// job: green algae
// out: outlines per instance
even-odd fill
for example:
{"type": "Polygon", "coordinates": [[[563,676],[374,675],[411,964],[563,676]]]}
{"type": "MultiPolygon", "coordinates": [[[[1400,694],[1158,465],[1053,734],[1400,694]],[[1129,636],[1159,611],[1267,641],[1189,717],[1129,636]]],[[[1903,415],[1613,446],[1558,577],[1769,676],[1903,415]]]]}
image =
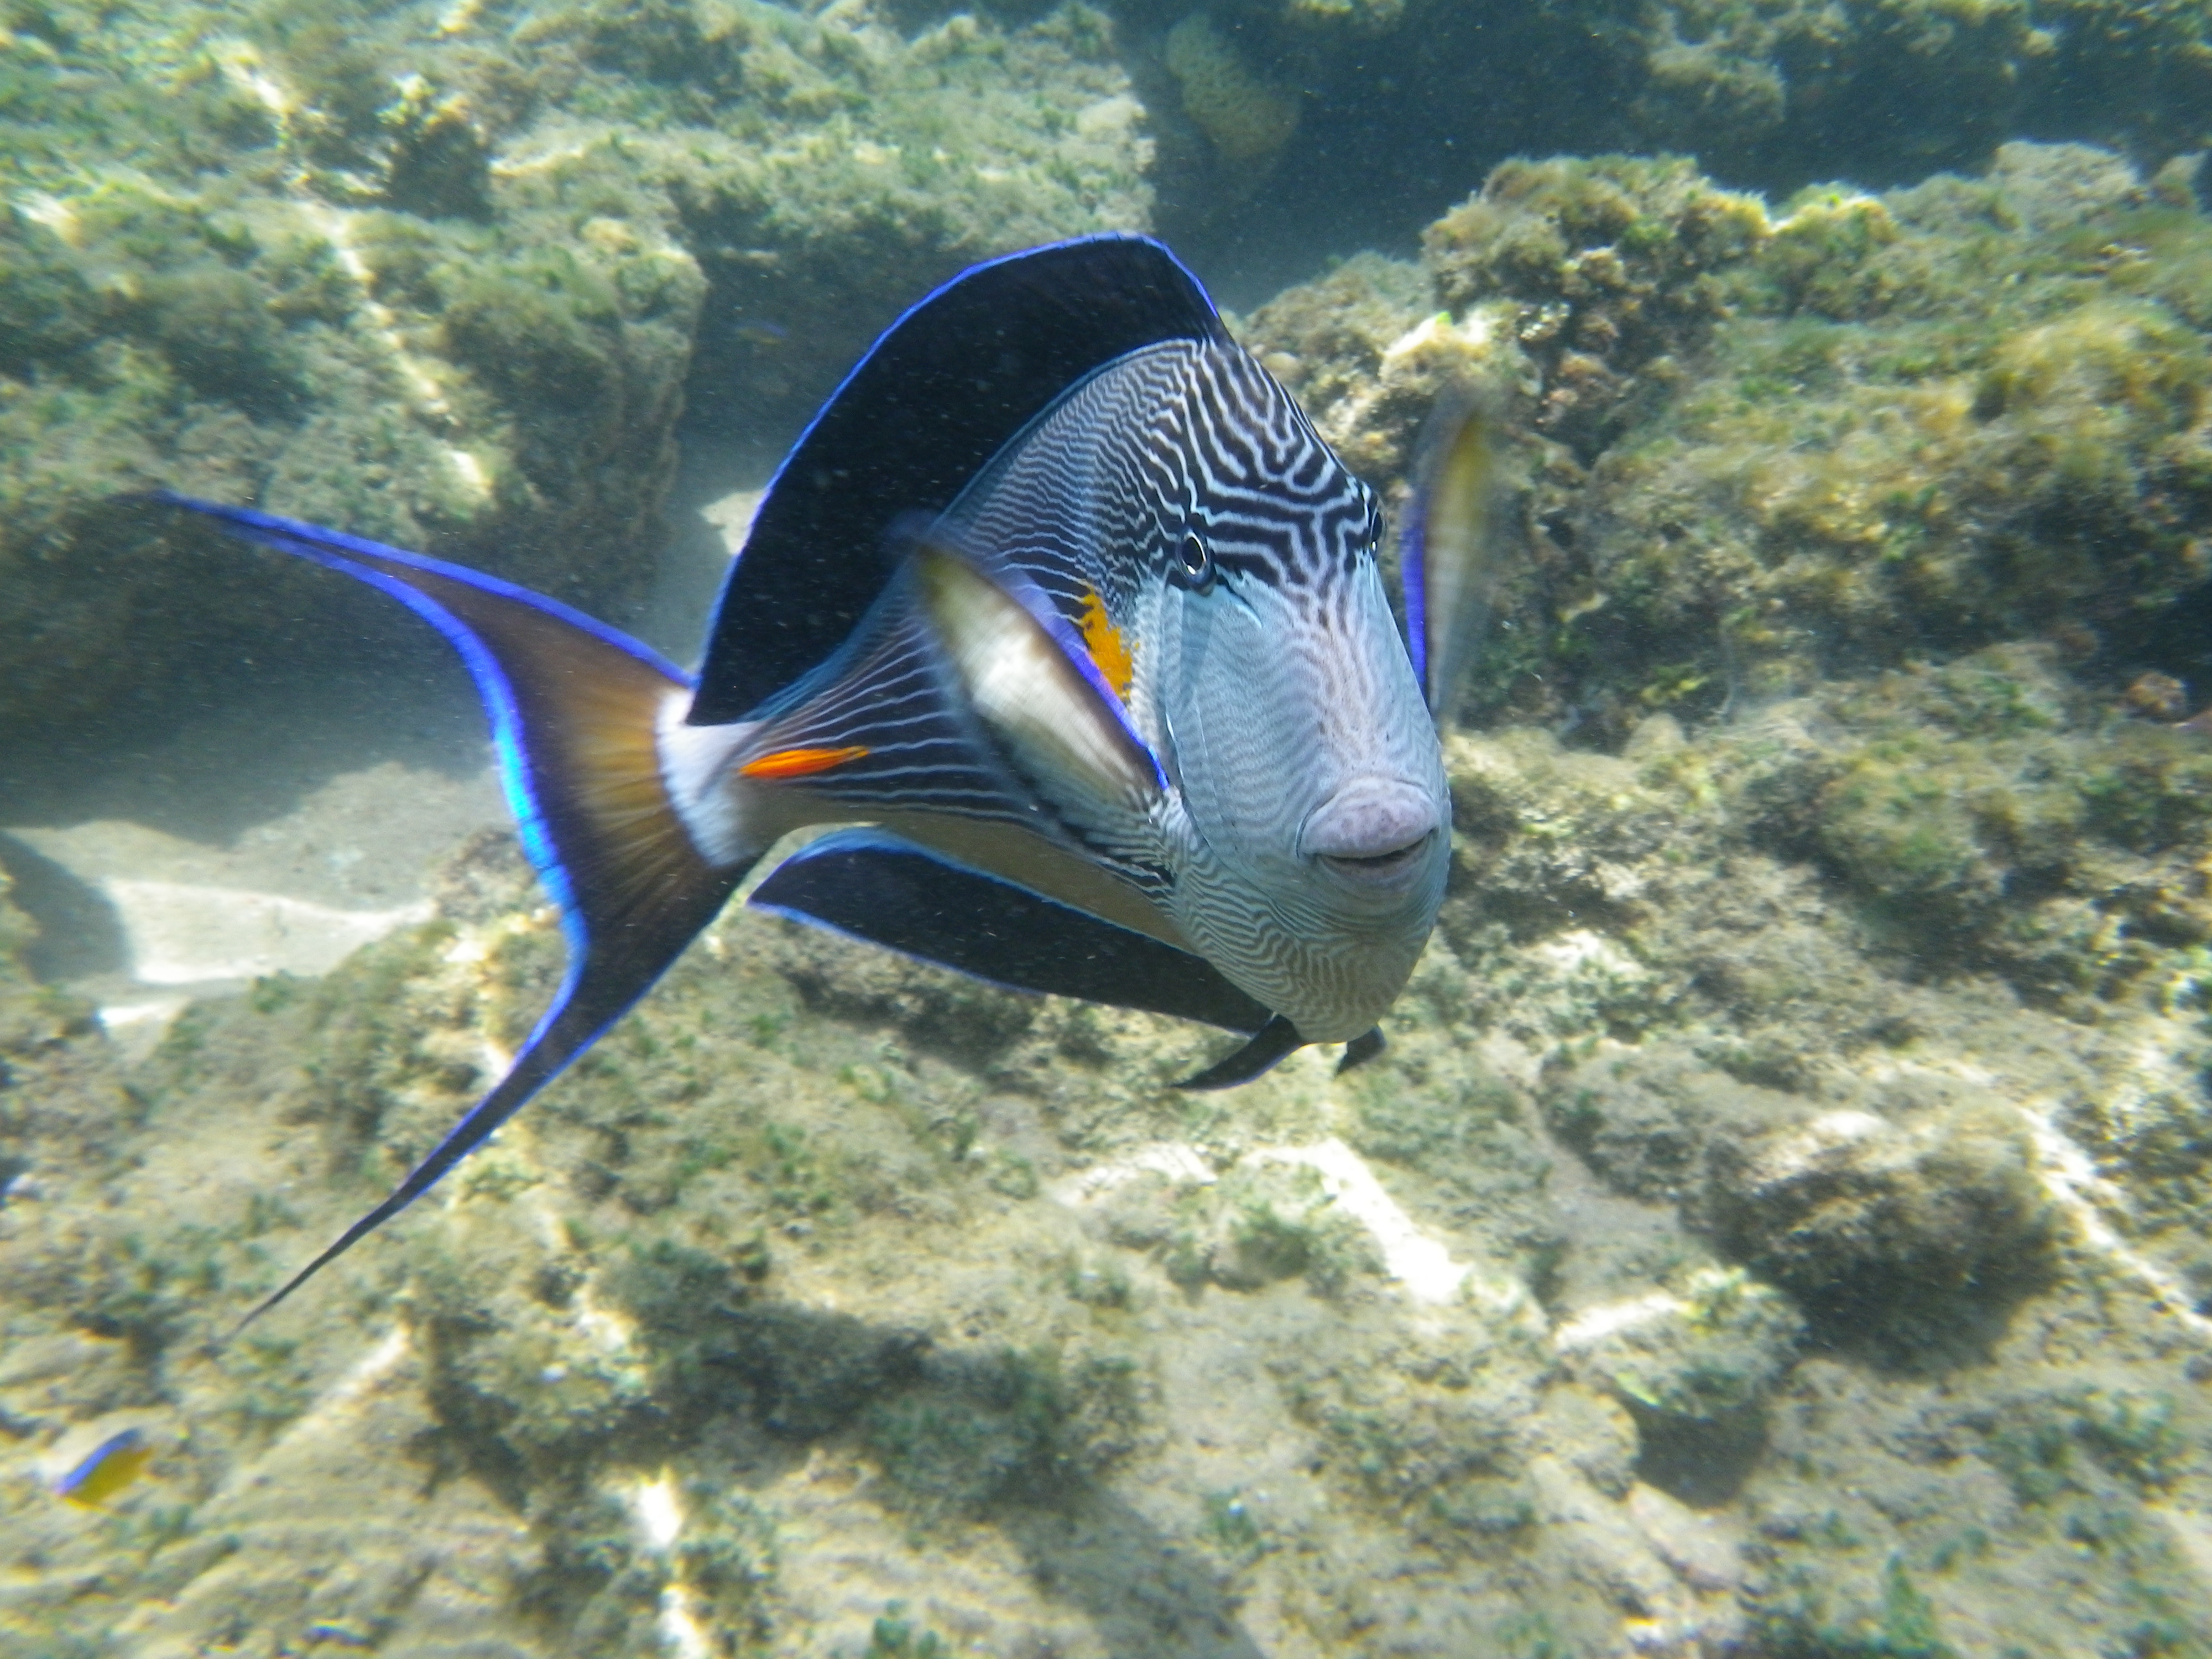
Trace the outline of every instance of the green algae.
{"type": "Polygon", "coordinates": [[[949,1659],[953,1649],[937,1632],[926,1626],[918,1631],[907,1617],[905,1603],[896,1601],[885,1604],[884,1614],[872,1623],[866,1659],[949,1659]]]}
{"type": "Polygon", "coordinates": [[[1577,1350],[1577,1361],[1632,1409],[1666,1418],[1713,1423],[1758,1410],[1790,1370],[1803,1333],[1803,1318],[1784,1295],[1740,1270],[1705,1267],[1686,1273],[1650,1319],[1627,1326],[1577,1350]]]}
{"type": "Polygon", "coordinates": [[[528,21],[522,58],[501,49],[510,18],[338,6],[270,9],[243,19],[29,12],[4,35],[12,96],[0,143],[21,185],[0,231],[0,489],[6,637],[39,641],[34,672],[10,679],[7,719],[88,717],[119,695],[157,703],[198,652],[225,653],[307,608],[297,574],[210,583],[204,538],[106,506],[117,494],[160,485],[258,505],[479,563],[590,605],[621,607],[644,591],[689,386],[691,420],[793,431],[878,325],[961,264],[1050,236],[1146,222],[1136,117],[1097,15],[1072,8],[1008,33],[962,18],[909,40],[866,17],[819,19],[769,7],[562,7],[528,21]],[[128,662],[137,680],[92,668],[128,662]]]}
{"type": "MultiPolygon", "coordinates": [[[[1921,662],[1955,643],[2018,639],[2140,584],[2145,617],[2187,591],[2188,563],[2156,533],[2112,569],[2101,538],[2177,509],[2190,534],[2205,316],[2185,206],[2053,224],[2011,167],[1881,204],[1838,191],[1754,232],[1744,199],[1676,162],[1519,169],[1440,258],[1467,275],[1455,340],[1388,350],[1438,303],[1419,268],[1367,261],[1272,311],[1304,386],[1372,477],[1401,469],[1429,397],[1447,373],[1495,372],[1553,434],[1530,445],[1524,611],[1494,658],[1488,708],[1592,709],[1569,748],[1536,729],[1455,739],[1461,845],[1444,931],[1389,1029],[1390,1047],[1338,1085],[1298,1061],[1235,1100],[1193,1103],[1167,1089],[1209,1040],[1140,1017],[1036,1003],[736,916],[450,1190],[372,1241],[258,1334],[204,1363],[205,1343],[421,1155],[527,1027],[559,970],[549,920],[531,914],[519,863],[478,873],[491,896],[314,985],[201,1008],[125,1086],[87,1011],[19,987],[1,997],[0,1172],[50,1183],[52,1200],[0,1199],[10,1352],[0,1364],[10,1440],[125,1406],[176,1412],[191,1434],[114,1529],[122,1555],[58,1534],[26,1476],[6,1486],[11,1532],[48,1553],[50,1589],[10,1583],[6,1630],[58,1650],[65,1623],[138,1595],[192,1639],[424,1640],[432,1618],[525,1651],[655,1651],[687,1606],[716,1651],[1156,1650],[1161,1628],[1338,1651],[1600,1651],[1654,1627],[1752,1652],[2194,1651],[2203,1606],[2172,1519],[2191,1495],[2204,1442],[2178,1307],[2055,1219],[2023,1111],[2055,1119],[2122,1196],[2099,1201],[2130,1243],[2201,1293],[2204,778],[2193,740],[2127,714],[2064,639],[1921,662]],[[1462,1267],[1458,1291],[1419,1306],[1312,1170],[1258,1155],[1339,1134],[1462,1267]],[[1975,456],[2007,489],[2080,500],[2087,526],[2025,517],[1989,543],[1936,484],[1929,434],[2003,430],[1975,456]],[[1712,461],[1834,439],[1849,458],[1765,505],[1712,461]],[[1707,544],[1772,507],[1763,530],[1803,562],[1757,594],[1707,544]],[[1629,461],[1675,448],[1666,553],[1608,542],[1650,500],[1629,461]],[[1549,1340],[1592,1314],[1662,1293],[1676,1305],[1587,1362],[1549,1340]],[[1839,504],[1851,467],[1921,445],[1869,540],[1839,504]],[[1960,271],[2018,260],[2032,289],[2005,329],[1962,313],[1960,271]],[[1207,1177],[1140,1172],[1095,1201],[1081,1181],[1170,1144],[1207,1177]],[[1869,1340],[1867,1307],[1925,1279],[1945,1293],[1869,1340]],[[1951,635],[1892,635],[1922,591],[1958,608],[1951,635]],[[1654,1492],[1704,1505],[1726,1542],[1713,1555],[1654,1492]],[[1994,1072],[1959,1103],[1893,1073],[1994,1072]],[[398,1333],[408,1355],[364,1388],[362,1352],[398,1333]],[[2019,1583],[2054,1587],[2047,1629],[2021,1616],[2019,1583]],[[647,1491],[681,1518],[672,1544],[641,1521],[647,1491]],[[853,1563],[854,1586],[825,1596],[817,1559],[853,1563]],[[1838,1154],[1812,1127],[1839,1113],[1857,1132],[1838,1154]],[[2051,1382],[2064,1356],[2095,1352],[2087,1375],[2051,1382]]],[[[678,353],[700,276],[665,247],[704,248],[696,223],[637,204],[632,140],[518,173],[485,166],[502,129],[490,79],[389,95],[336,25],[272,44],[296,70],[334,58],[288,151],[357,230],[365,289],[326,238],[169,219],[143,201],[112,234],[132,260],[174,229],[198,250],[180,287],[101,287],[101,271],[33,258],[16,362],[127,374],[52,395],[94,434],[179,402],[235,407],[254,430],[300,418],[289,362],[385,306],[450,378],[502,514],[583,511],[533,496],[533,457],[592,441],[630,351],[678,353]],[[568,241],[515,240],[519,203],[568,241]]],[[[588,87],[564,112],[681,121],[765,143],[823,123],[837,143],[883,139],[857,113],[912,67],[850,69],[869,39],[738,9],[617,7],[542,20],[550,56],[574,46],[588,87]]],[[[896,159],[823,167],[838,234],[951,222],[916,204],[950,175],[941,112],[915,117],[896,159]]],[[[1094,54],[1095,23],[1009,45],[993,25],[940,39],[956,100],[1011,52],[1094,54]]],[[[289,451],[293,499],[456,513],[289,451]]],[[[668,186],[748,235],[772,219],[726,155],[668,186]]],[[[431,477],[425,429],[317,429],[404,477],[431,477]]],[[[768,330],[743,340],[753,388],[794,369],[768,330]]],[[[1954,20],[1969,34],[2008,27],[2004,8],[1954,20]]]]}
{"type": "Polygon", "coordinates": [[[1508,164],[1491,174],[1480,195],[1436,222],[1424,234],[1424,258],[1441,301],[1456,311],[1476,299],[1504,295],[1527,309],[1521,333],[1524,342],[1579,348],[1632,367],[1670,347],[1717,314],[1723,293],[1716,274],[1749,255],[1765,233],[1765,216],[1753,199],[1717,189],[1684,159],[1608,158],[1508,164]]]}
{"type": "Polygon", "coordinates": [[[1421,413],[1455,375],[1516,388],[1510,404],[1532,435],[1525,507],[1531,554],[1502,583],[1493,643],[1475,675],[1474,707],[1578,714],[1614,743],[1651,708],[1707,712],[1803,691],[1826,676],[2043,632],[2113,663],[2147,648],[2157,619],[2206,580],[2204,416],[2210,380],[2198,294],[2212,240],[2200,212],[2159,195],[2117,158],[2089,149],[2007,144],[1983,180],[1942,178],[1878,198],[1845,189],[1810,190],[1776,209],[1716,188],[1686,163],[1607,159],[1510,164],[1426,234],[1420,275],[1379,262],[1347,267],[1322,289],[1338,320],[1294,294],[1258,314],[1254,328],[1347,455],[1386,486],[1405,473],[1421,413]],[[1425,308],[1449,308],[1429,344],[1419,330],[1425,308]]]}

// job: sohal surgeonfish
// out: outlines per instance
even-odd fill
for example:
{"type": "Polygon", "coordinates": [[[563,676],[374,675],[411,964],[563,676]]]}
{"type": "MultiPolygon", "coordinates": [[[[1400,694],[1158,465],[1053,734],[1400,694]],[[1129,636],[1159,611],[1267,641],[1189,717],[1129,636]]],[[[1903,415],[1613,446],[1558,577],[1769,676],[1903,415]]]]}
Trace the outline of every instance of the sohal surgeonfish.
{"type": "Polygon", "coordinates": [[[720,598],[696,678],[565,605],[451,564],[243,508],[161,498],[385,590],[436,625],[465,658],[489,711],[502,781],[527,853],[563,915],[570,957],[565,981],[505,1076],[393,1191],[258,1310],[264,1310],[428,1188],[565,1067],[652,985],[774,842],[800,826],[848,824],[785,860],[750,902],[1005,985],[1182,1016],[1243,1035],[1245,1044],[1188,1086],[1242,1083],[1304,1042],[1340,1042],[1364,1058],[1429,936],[1444,890],[1451,816],[1437,733],[1376,566],[1382,511],[1267,370],[1231,339],[1202,287],[1158,243],[1108,235],[1045,246],[972,268],[908,310],[848,376],[777,471],[720,598]]]}

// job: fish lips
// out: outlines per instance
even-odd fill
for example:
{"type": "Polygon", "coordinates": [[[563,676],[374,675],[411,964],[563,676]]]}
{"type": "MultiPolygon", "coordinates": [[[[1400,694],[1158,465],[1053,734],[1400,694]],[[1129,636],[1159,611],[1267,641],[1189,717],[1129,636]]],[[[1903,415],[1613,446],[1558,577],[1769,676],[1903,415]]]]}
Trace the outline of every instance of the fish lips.
{"type": "Polygon", "coordinates": [[[1402,779],[1359,779],[1340,789],[1307,816],[1297,839],[1299,854],[1354,889],[1381,896],[1399,894],[1419,883],[1445,837],[1448,822],[1431,793],[1402,779]]]}

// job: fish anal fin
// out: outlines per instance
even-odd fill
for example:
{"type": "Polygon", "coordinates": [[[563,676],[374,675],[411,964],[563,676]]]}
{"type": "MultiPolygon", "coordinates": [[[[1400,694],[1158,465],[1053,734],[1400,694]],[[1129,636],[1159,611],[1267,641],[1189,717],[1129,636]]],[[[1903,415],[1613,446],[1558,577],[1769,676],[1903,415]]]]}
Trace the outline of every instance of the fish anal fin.
{"type": "Polygon", "coordinates": [[[1198,956],[880,831],[857,829],[825,836],[785,860],[755,890],[748,902],[1013,988],[1150,1011],[1250,1033],[1266,1025],[1269,1012],[1198,956]]]}

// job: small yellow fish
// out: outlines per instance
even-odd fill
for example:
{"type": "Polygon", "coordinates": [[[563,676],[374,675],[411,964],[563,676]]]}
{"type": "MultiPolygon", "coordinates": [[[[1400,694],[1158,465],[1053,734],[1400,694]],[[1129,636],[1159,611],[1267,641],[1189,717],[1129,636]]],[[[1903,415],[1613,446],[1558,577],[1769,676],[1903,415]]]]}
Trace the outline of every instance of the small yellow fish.
{"type": "Polygon", "coordinates": [[[138,1478],[152,1458],[154,1449],[137,1428],[130,1428],[112,1436],[84,1457],[76,1466],[54,1483],[54,1491],[65,1501],[82,1508],[98,1508],[138,1478]]]}

